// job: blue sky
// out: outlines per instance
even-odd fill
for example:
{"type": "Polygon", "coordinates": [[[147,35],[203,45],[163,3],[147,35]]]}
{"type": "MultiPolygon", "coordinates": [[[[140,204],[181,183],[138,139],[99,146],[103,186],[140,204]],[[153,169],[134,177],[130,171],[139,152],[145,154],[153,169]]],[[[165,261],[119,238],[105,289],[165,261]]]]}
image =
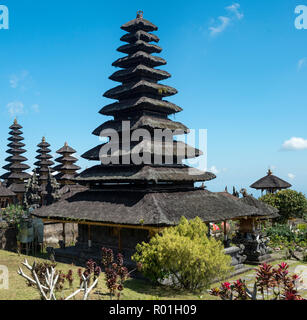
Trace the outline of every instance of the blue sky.
{"type": "MultiPolygon", "coordinates": [[[[0,4],[9,7],[10,30],[0,30],[1,51],[0,94],[0,167],[5,164],[8,128],[16,115],[23,127],[29,165],[33,165],[36,147],[43,135],[51,145],[53,152],[62,146],[66,141],[81,154],[99,143],[97,137],[91,135],[92,130],[109,118],[97,114],[101,107],[111,102],[101,95],[117,84],[107,79],[116,70],[110,64],[122,55],[115,50],[122,44],[119,39],[125,33],[119,28],[122,24],[134,18],[137,10],[144,10],[144,17],[159,26],[157,34],[161,39],[159,44],[163,49],[161,55],[169,63],[161,69],[171,72],[172,78],[164,82],[178,89],[179,93],[169,99],[183,108],[183,112],[176,115],[175,119],[194,129],[208,129],[208,168],[217,173],[217,179],[206,184],[209,190],[218,191],[234,185],[238,188],[246,187],[264,175],[270,166],[277,175],[293,184],[294,189],[307,193],[307,134],[306,130],[307,100],[307,30],[297,30],[294,25],[296,5],[306,4],[304,0],[236,1],[140,1],[116,1],[92,0],[87,2],[67,0],[0,0],[0,4]]],[[[91,166],[90,162],[80,159],[79,164],[84,168],[91,166]]]]}

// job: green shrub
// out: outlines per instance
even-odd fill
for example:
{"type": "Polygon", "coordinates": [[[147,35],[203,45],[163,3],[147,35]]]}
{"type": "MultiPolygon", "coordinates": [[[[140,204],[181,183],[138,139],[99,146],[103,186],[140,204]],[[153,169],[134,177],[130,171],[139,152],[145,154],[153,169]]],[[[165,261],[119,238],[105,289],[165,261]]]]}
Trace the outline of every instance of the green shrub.
{"type": "Polygon", "coordinates": [[[307,209],[307,200],[305,196],[300,192],[288,189],[289,190],[283,190],[278,192],[274,194],[267,194],[258,199],[278,209],[281,217],[278,219],[280,222],[284,222],[291,218],[299,217],[303,217],[307,209]]]}
{"type": "Polygon", "coordinates": [[[182,217],[178,226],[164,229],[161,234],[157,234],[147,243],[137,244],[136,251],[132,259],[141,265],[141,269],[144,275],[156,283],[170,277],[174,285],[183,288],[194,291],[198,291],[208,288],[213,279],[224,277],[231,271],[231,257],[224,253],[224,248],[221,242],[217,241],[213,238],[207,239],[207,228],[200,218],[189,221],[186,218],[182,217]]]}
{"type": "Polygon", "coordinates": [[[288,248],[297,245],[303,248],[306,247],[307,239],[307,229],[299,225],[295,228],[290,228],[290,226],[283,224],[278,224],[266,229],[266,234],[270,239],[270,246],[273,247],[288,248]]]}

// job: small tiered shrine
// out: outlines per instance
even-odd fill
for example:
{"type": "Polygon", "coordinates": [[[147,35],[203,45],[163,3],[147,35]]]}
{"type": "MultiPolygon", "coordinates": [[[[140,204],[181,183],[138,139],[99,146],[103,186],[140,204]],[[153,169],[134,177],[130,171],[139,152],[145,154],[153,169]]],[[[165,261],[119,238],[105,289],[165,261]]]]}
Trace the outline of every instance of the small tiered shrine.
{"type": "Polygon", "coordinates": [[[64,146],[55,152],[61,156],[57,158],[54,160],[60,164],[56,166],[53,169],[58,172],[59,172],[55,177],[60,185],[63,187],[69,185],[74,185],[76,184],[75,179],[77,175],[77,171],[81,168],[75,164],[77,162],[77,158],[76,158],[72,155],[76,153],[76,151],[65,142],[64,146]]]}
{"type": "Polygon", "coordinates": [[[8,144],[9,150],[8,148],[7,152],[10,156],[4,160],[10,163],[6,165],[2,168],[8,171],[8,172],[1,176],[1,179],[5,180],[7,189],[8,188],[15,193],[17,202],[22,204],[24,192],[25,192],[25,181],[30,178],[30,175],[24,171],[30,168],[27,164],[23,164],[28,159],[21,155],[27,151],[22,148],[26,145],[20,141],[25,140],[22,136],[23,132],[21,131],[22,127],[15,118],[13,125],[8,128],[12,131],[9,132],[10,137],[7,139],[11,142],[8,144]]]}

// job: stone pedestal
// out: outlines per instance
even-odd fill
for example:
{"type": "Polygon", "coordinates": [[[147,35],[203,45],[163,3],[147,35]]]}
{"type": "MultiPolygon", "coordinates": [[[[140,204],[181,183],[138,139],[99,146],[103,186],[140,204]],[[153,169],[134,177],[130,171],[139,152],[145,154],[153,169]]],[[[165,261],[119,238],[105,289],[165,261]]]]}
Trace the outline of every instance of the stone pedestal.
{"type": "Polygon", "coordinates": [[[246,259],[245,263],[248,264],[257,265],[270,260],[272,256],[268,252],[269,250],[267,246],[268,240],[259,233],[238,233],[232,241],[237,245],[243,245],[244,249],[243,254],[246,255],[246,259]]]}

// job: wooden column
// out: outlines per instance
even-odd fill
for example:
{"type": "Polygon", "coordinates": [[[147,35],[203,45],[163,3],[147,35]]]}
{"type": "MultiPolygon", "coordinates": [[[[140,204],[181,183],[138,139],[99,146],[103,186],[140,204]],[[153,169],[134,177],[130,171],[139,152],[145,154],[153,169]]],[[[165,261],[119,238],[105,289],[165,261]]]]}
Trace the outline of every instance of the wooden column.
{"type": "Polygon", "coordinates": [[[118,228],[118,244],[119,252],[122,252],[122,248],[121,233],[121,228],[118,228]]]}
{"type": "Polygon", "coordinates": [[[226,242],[228,240],[227,237],[227,220],[225,220],[224,223],[224,229],[223,227],[224,231],[224,241],[226,242]]]}
{"type": "Polygon", "coordinates": [[[88,246],[91,247],[91,227],[92,226],[88,225],[88,246]]]}
{"type": "Polygon", "coordinates": [[[62,224],[63,232],[62,230],[63,242],[65,248],[66,246],[66,236],[65,223],[62,224]]]}

